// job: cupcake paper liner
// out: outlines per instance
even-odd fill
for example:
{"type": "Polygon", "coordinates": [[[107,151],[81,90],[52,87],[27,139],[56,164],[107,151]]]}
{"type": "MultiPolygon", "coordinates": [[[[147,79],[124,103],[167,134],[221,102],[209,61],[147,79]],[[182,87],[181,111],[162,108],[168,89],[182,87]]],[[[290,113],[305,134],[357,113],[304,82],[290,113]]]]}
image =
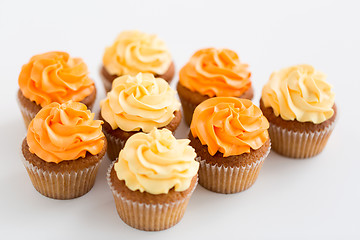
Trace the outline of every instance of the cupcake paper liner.
{"type": "Polygon", "coordinates": [[[110,160],[113,161],[117,159],[115,158],[118,158],[120,152],[123,147],[124,147],[126,140],[120,139],[113,136],[103,131],[105,136],[106,136],[108,144],[107,149],[107,153],[110,160]]]}
{"type": "Polygon", "coordinates": [[[247,189],[253,185],[257,178],[263,163],[265,159],[268,155],[270,151],[271,147],[270,145],[267,151],[264,156],[251,164],[245,166],[237,167],[231,167],[219,166],[216,164],[210,164],[204,159],[197,157],[196,160],[200,163],[199,174],[199,184],[210,191],[227,194],[231,193],[235,193],[243,191],[247,189]]]}
{"type": "Polygon", "coordinates": [[[123,221],[127,224],[132,227],[140,230],[151,231],[157,231],[164,230],[173,226],[179,222],[183,216],[190,198],[193,192],[196,187],[197,182],[190,193],[184,198],[177,201],[161,204],[152,203],[150,204],[137,202],[126,198],[126,196],[122,196],[114,187],[111,181],[110,174],[112,169],[115,162],[110,165],[107,175],[107,180],[113,195],[115,202],[116,207],[118,214],[123,221]]]}
{"type": "Polygon", "coordinates": [[[193,104],[184,99],[184,101],[180,96],[180,100],[182,105],[184,117],[184,119],[187,125],[190,126],[195,108],[198,106],[195,104],[193,104]]]}
{"type": "Polygon", "coordinates": [[[70,199],[82,196],[83,195],[90,191],[94,184],[96,177],[98,169],[102,160],[102,159],[94,165],[81,170],[61,173],[44,170],[34,165],[23,157],[23,162],[26,169],[28,173],[33,185],[38,192],[47,197],[57,199],[70,199]]]}
{"type": "Polygon", "coordinates": [[[22,114],[26,129],[28,128],[28,126],[33,118],[36,116],[37,112],[34,112],[30,111],[22,105],[19,101],[20,100],[16,100],[18,101],[18,103],[21,113],[22,114]]]}
{"type": "Polygon", "coordinates": [[[323,130],[314,132],[299,132],[288,130],[278,126],[271,123],[268,131],[272,142],[272,149],[278,153],[285,156],[292,158],[309,158],[314,156],[320,153],[324,148],[333,130],[335,125],[335,121],[334,121],[323,130]]]}

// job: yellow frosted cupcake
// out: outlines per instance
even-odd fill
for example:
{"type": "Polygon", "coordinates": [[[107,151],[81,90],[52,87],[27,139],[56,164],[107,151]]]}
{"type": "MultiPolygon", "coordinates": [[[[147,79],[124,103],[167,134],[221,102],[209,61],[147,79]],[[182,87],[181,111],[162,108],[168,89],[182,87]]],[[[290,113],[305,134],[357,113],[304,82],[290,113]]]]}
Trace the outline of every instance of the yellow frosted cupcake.
{"type": "Polygon", "coordinates": [[[163,41],[155,35],[149,34],[134,30],[130,31],[125,31],[119,34],[114,43],[110,46],[106,48],[103,58],[103,66],[101,70],[101,74],[105,89],[108,92],[111,88],[113,80],[119,76],[128,75],[134,76],[140,72],[147,73],[151,73],[156,77],[162,78],[170,83],[175,73],[175,67],[170,53],[164,41],[163,41]]]}
{"type": "Polygon", "coordinates": [[[197,173],[199,165],[195,160],[196,155],[193,148],[189,144],[189,139],[183,139],[177,140],[168,129],[159,130],[154,128],[150,133],[138,133],[129,138],[119,155],[118,160],[110,166],[107,177],[109,185],[112,191],[118,213],[122,220],[127,224],[138,229],[150,231],[157,231],[167,229],[179,222],[183,216],[189,200],[197,184],[197,173]]]}
{"type": "Polygon", "coordinates": [[[321,72],[316,70],[310,65],[303,64],[289,67],[272,73],[268,82],[263,88],[260,103],[260,107],[270,123],[269,133],[272,141],[272,149],[282,155],[294,158],[308,158],[319,154],[324,148],[334,128],[337,113],[337,109],[335,103],[335,95],[330,84],[326,82],[326,76],[321,72]]]}
{"type": "Polygon", "coordinates": [[[101,108],[100,117],[104,122],[103,129],[109,144],[108,151],[108,155],[111,160],[115,160],[127,139],[134,134],[138,132],[149,132],[154,128],[167,128],[174,133],[181,121],[180,103],[176,98],[176,92],[170,88],[169,84],[164,80],[160,78],[155,78],[153,74],[145,73],[140,73],[135,76],[126,75],[118,78],[113,82],[112,90],[108,93],[106,99],[100,102],[101,108]]]}

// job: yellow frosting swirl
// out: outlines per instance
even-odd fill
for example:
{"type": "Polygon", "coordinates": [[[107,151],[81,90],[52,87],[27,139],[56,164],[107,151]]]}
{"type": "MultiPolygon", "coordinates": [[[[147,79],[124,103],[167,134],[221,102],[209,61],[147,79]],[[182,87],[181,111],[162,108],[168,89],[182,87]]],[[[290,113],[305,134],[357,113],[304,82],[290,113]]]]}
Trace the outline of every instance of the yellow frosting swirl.
{"type": "Polygon", "coordinates": [[[110,74],[119,76],[127,74],[131,75],[135,75],[140,72],[146,72],[161,75],[165,73],[171,65],[172,59],[169,51],[164,42],[155,35],[152,35],[138,31],[125,31],[119,34],[112,46],[106,48],[103,58],[103,64],[105,68],[110,74]]]}
{"type": "Polygon", "coordinates": [[[331,118],[334,112],[332,108],[334,104],[335,93],[332,90],[332,86],[325,81],[326,77],[323,73],[314,69],[312,65],[297,65],[282,69],[279,71],[272,73],[268,82],[264,87],[262,91],[262,99],[265,107],[271,107],[277,117],[279,114],[283,120],[293,120],[295,119],[300,122],[313,122],[315,125],[321,123],[331,118]]]}
{"type": "Polygon", "coordinates": [[[140,129],[144,132],[150,132],[154,127],[159,128],[163,127],[170,123],[175,116],[174,112],[180,109],[180,102],[175,98],[176,92],[170,88],[169,84],[164,80],[160,78],[155,78],[153,74],[145,73],[146,74],[140,73],[134,77],[127,75],[118,78],[114,80],[111,91],[107,94],[107,98],[100,103],[101,107],[101,115],[111,126],[113,130],[119,128],[125,131],[139,131],[140,129]]]}
{"type": "Polygon", "coordinates": [[[60,105],[59,103],[52,103],[42,108],[31,122],[29,125],[27,136],[27,144],[28,142],[30,152],[35,154],[46,162],[51,162],[58,163],[67,160],[74,160],[80,157],[85,157],[87,152],[96,155],[101,151],[104,145],[104,136],[101,125],[103,122],[99,120],[94,120],[94,113],[91,113],[83,103],[69,101],[60,105]]]}
{"type": "Polygon", "coordinates": [[[139,190],[141,192],[145,191],[152,194],[157,194],[168,193],[173,187],[175,191],[183,191],[189,188],[192,178],[196,175],[199,168],[199,163],[195,160],[196,154],[193,148],[189,144],[189,139],[176,139],[168,129],[153,129],[149,134],[139,133],[135,134],[128,139],[124,147],[119,154],[119,160],[113,165],[119,180],[124,180],[127,187],[133,191],[139,190]]]}

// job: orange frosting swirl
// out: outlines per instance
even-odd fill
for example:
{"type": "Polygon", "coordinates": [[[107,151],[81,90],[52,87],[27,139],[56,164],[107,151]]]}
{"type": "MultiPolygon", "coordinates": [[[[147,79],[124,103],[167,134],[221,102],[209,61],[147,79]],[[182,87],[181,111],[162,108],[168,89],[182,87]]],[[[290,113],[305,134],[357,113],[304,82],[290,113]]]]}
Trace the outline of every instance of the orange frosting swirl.
{"type": "Polygon", "coordinates": [[[269,138],[268,132],[269,124],[267,120],[262,113],[262,111],[249,100],[230,97],[215,97],[207,100],[198,105],[195,110],[190,128],[193,136],[198,137],[202,144],[208,146],[209,155],[215,155],[217,151],[222,152],[224,157],[235,155],[239,155],[245,153],[249,153],[251,148],[255,150],[260,148],[269,138]]]}
{"type": "Polygon", "coordinates": [[[230,96],[238,97],[240,96],[251,87],[251,73],[248,69],[248,64],[241,63],[238,56],[234,51],[227,49],[206,48],[198,51],[192,56],[190,60],[180,71],[179,75],[180,79],[179,80],[182,85],[193,91],[201,93],[203,95],[207,95],[210,97],[218,96],[223,97],[232,97],[230,96]]]}
{"type": "Polygon", "coordinates": [[[69,54],[64,52],[49,52],[42,54],[33,56],[27,64],[23,65],[18,81],[21,90],[24,96],[39,105],[43,107],[53,102],[63,103],[70,100],[76,101],[80,101],[91,94],[95,90],[94,82],[89,78],[86,64],[79,58],[70,58],[69,54]]]}
{"type": "Polygon", "coordinates": [[[41,109],[29,125],[27,136],[27,144],[28,142],[30,152],[35,154],[46,162],[53,162],[58,163],[67,160],[74,160],[80,157],[85,157],[86,153],[88,152],[94,155],[98,154],[102,149],[104,145],[104,136],[101,125],[103,122],[99,120],[94,120],[94,113],[91,113],[83,103],[69,101],[63,104],[55,103],[50,104],[41,109]]]}

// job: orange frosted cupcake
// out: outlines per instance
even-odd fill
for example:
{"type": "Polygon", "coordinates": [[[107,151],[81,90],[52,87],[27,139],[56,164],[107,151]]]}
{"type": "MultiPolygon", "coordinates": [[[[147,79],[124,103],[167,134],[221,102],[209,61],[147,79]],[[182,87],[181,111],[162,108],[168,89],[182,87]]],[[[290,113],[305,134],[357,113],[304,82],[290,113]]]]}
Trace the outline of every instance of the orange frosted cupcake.
{"type": "Polygon", "coordinates": [[[109,144],[108,151],[108,155],[111,160],[115,160],[126,141],[129,137],[138,132],[143,132],[148,133],[154,128],[166,128],[174,133],[181,121],[180,103],[176,98],[176,92],[170,88],[169,84],[164,80],[160,78],[155,78],[153,74],[145,73],[140,73],[135,76],[126,75],[115,79],[111,90],[107,95],[106,99],[102,100],[100,104],[101,108],[100,117],[104,122],[103,130],[107,139],[109,144]]]}
{"type": "Polygon", "coordinates": [[[252,100],[253,96],[253,91],[250,78],[252,73],[248,70],[248,65],[240,62],[238,55],[233,50],[225,49],[208,48],[199,50],[192,56],[187,64],[180,70],[179,77],[179,81],[177,86],[177,90],[182,104],[185,120],[188,125],[190,125],[193,113],[197,105],[206,100],[212,97],[238,97],[252,100]]]}
{"type": "Polygon", "coordinates": [[[18,92],[18,100],[21,112],[23,116],[26,127],[39,111],[43,107],[53,102],[62,103],[70,100],[84,103],[87,107],[91,109],[94,103],[96,96],[96,89],[94,83],[88,75],[88,70],[86,64],[79,58],[71,58],[68,53],[62,52],[50,52],[33,56],[27,64],[23,65],[18,81],[20,88],[18,92]]]}
{"type": "Polygon", "coordinates": [[[195,160],[196,155],[193,148],[189,144],[189,139],[176,139],[169,130],[165,129],[159,130],[154,128],[149,134],[138,133],[129,138],[119,155],[118,160],[110,166],[107,177],[109,185],[112,191],[118,213],[122,220],[127,224],[135,228],[148,231],[157,231],[167,229],[179,222],[183,216],[189,200],[197,184],[197,175],[199,164],[195,160]]]}
{"type": "Polygon", "coordinates": [[[319,154],[324,148],[330,136],[335,125],[337,110],[334,99],[335,95],[332,90],[332,86],[326,82],[326,76],[321,72],[316,70],[310,65],[303,64],[289,67],[272,73],[268,82],[263,88],[262,95],[260,102],[260,107],[270,123],[269,133],[272,141],[272,149],[284,156],[295,158],[308,158],[319,154]]]}
{"type": "Polygon", "coordinates": [[[103,58],[103,66],[101,70],[102,78],[106,92],[110,91],[114,79],[120,76],[127,75],[135,76],[140,72],[147,73],[151,73],[156,77],[162,78],[170,83],[175,73],[175,67],[170,53],[165,43],[155,35],[149,34],[134,30],[130,31],[125,31],[119,34],[112,46],[106,48],[103,58]]]}
{"type": "Polygon", "coordinates": [[[100,120],[94,120],[94,114],[90,112],[84,104],[70,101],[60,105],[59,103],[52,103],[42,108],[29,125],[27,135],[22,144],[23,162],[33,184],[36,190],[45,196],[57,199],[69,199],[81,196],[90,191],[94,184],[98,168],[102,159],[106,152],[106,139],[103,134],[100,120]]]}
{"type": "Polygon", "coordinates": [[[263,163],[270,150],[270,141],[268,133],[269,124],[259,108],[254,105],[250,100],[231,97],[214,97],[203,102],[196,107],[190,129],[189,137],[191,141],[190,145],[194,147],[197,154],[197,159],[200,163],[199,176],[199,184],[212,191],[222,193],[236,193],[248,189],[256,180],[263,163]]]}

